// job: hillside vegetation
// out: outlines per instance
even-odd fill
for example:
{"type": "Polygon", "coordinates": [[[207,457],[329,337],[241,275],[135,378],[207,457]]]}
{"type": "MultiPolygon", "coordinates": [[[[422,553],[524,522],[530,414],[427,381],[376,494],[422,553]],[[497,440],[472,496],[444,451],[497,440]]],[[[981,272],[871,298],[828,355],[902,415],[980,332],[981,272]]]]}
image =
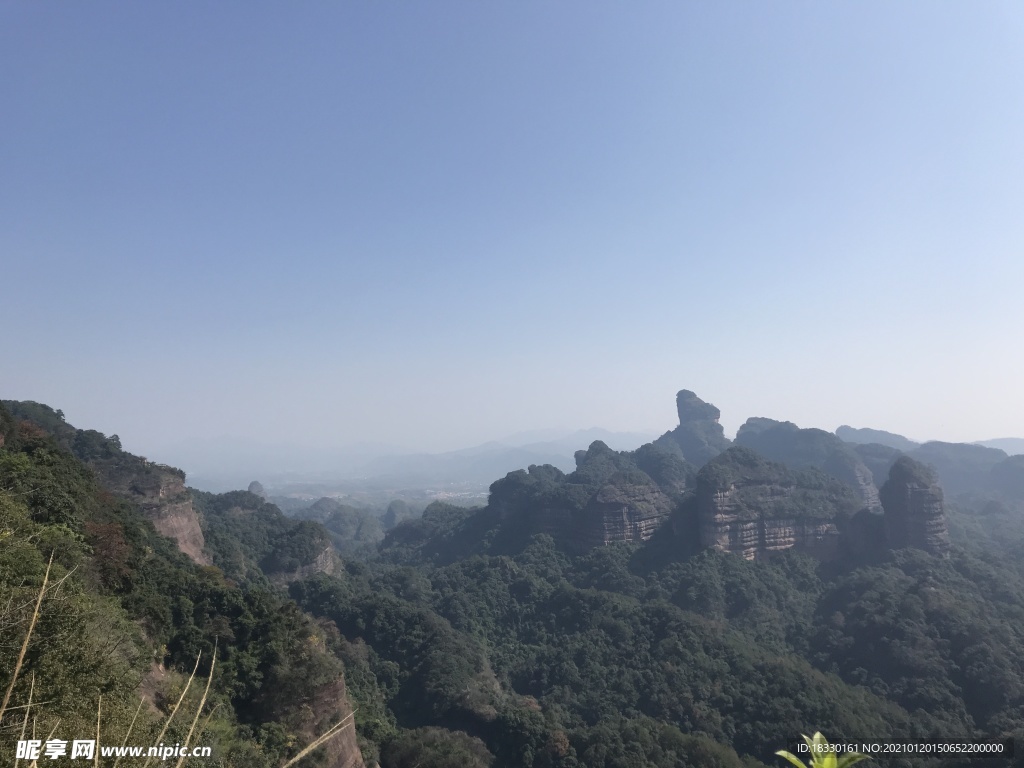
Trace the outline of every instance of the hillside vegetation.
{"type": "MultiPolygon", "coordinates": [[[[74,429],[45,405],[15,404],[0,410],[0,579],[6,607],[0,621],[0,685],[13,685],[0,748],[13,750],[27,709],[37,733],[93,734],[101,695],[101,731],[119,744],[138,709],[130,744],[156,740],[199,658],[196,679],[162,741],[186,739],[216,653],[217,660],[193,741],[216,747],[211,766],[278,766],[355,708],[353,731],[306,759],[308,765],[342,766],[362,759],[389,768],[487,766],[498,768],[647,768],[779,765],[774,753],[800,734],[821,731],[831,740],[1024,737],[1024,574],[1018,543],[1024,538],[1016,465],[1006,460],[955,465],[954,482],[972,489],[943,506],[943,465],[935,473],[892,447],[863,453],[767,419],[752,424],[769,450],[784,456],[787,442],[823,447],[819,454],[792,452],[790,465],[718,438],[717,411],[689,393],[679,399],[681,427],[636,452],[617,452],[598,442],[578,454],[575,472],[534,466],[493,483],[489,505],[472,510],[435,502],[421,515],[360,539],[361,515],[327,499],[296,521],[251,491],[189,495],[203,538],[203,552],[188,556],[150,520],[164,513],[129,487],[165,469],[125,452],[114,438],[74,429]],[[832,474],[834,454],[862,461],[885,509],[861,507],[865,493],[832,474]],[[829,549],[801,549],[796,524],[839,543],[829,549]],[[48,584],[23,662],[17,660],[44,577],[48,584]],[[738,549],[728,543],[751,530],[762,536],[738,549]],[[1002,484],[982,485],[979,472],[1002,484]]],[[[970,761],[936,760],[887,764],[963,766],[970,761]]],[[[985,760],[991,768],[1024,762],[985,760]]]]}

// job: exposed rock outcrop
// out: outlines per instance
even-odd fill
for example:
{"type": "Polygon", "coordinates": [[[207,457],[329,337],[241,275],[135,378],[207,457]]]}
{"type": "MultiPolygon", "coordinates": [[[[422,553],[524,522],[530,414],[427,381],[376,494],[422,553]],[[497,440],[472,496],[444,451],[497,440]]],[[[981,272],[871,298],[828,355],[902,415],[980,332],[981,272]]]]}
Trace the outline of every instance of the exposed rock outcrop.
{"type": "Polygon", "coordinates": [[[680,390],[676,395],[677,412],[680,424],[702,421],[712,421],[717,423],[721,415],[720,409],[715,406],[700,399],[694,392],[687,390],[680,390]]]}
{"type": "Polygon", "coordinates": [[[766,460],[750,449],[733,447],[706,465],[697,475],[697,513],[701,545],[739,554],[747,559],[759,559],[784,550],[796,549],[827,559],[837,556],[841,529],[860,505],[850,488],[823,473],[812,470],[794,471],[784,465],[766,460]]]}
{"type": "Polygon", "coordinates": [[[889,471],[892,465],[903,453],[898,449],[883,444],[873,443],[852,445],[854,451],[870,471],[876,488],[880,488],[888,478],[889,471]]]}
{"type": "Polygon", "coordinates": [[[198,515],[193,506],[191,496],[185,486],[185,474],[179,469],[151,462],[144,458],[123,451],[118,435],[107,436],[95,430],[76,429],[65,420],[63,412],[33,401],[1,401],[8,412],[17,419],[26,420],[53,437],[62,448],[71,452],[94,472],[99,482],[106,490],[136,505],[160,533],[175,540],[180,550],[199,564],[209,565],[210,561],[204,550],[205,543],[198,515]]]}
{"type": "Polygon", "coordinates": [[[872,472],[856,454],[842,450],[837,450],[828,457],[821,467],[824,472],[848,484],[855,492],[860,500],[863,507],[873,512],[881,511],[881,506],[877,489],[872,472]]]}
{"type": "Polygon", "coordinates": [[[576,549],[585,550],[619,541],[644,541],[650,538],[672,510],[672,501],[666,496],[646,473],[635,471],[616,474],[592,496],[584,509],[576,515],[579,530],[573,538],[576,549]]]}
{"type": "Polygon", "coordinates": [[[341,570],[342,562],[331,542],[325,542],[324,548],[309,563],[298,566],[294,571],[280,571],[270,575],[271,582],[278,585],[285,585],[297,581],[308,579],[318,574],[333,575],[341,570]]]}
{"type": "Polygon", "coordinates": [[[889,547],[895,549],[911,547],[942,555],[947,553],[950,545],[943,507],[943,494],[934,475],[928,468],[908,457],[900,457],[892,466],[888,479],[880,491],[881,501],[885,511],[884,518],[886,538],[889,547]]]}
{"type": "Polygon", "coordinates": [[[680,422],[678,427],[662,436],[655,444],[663,446],[671,443],[686,461],[699,467],[729,447],[731,441],[725,437],[723,429],[719,423],[720,411],[717,407],[700,399],[696,394],[688,390],[681,390],[676,395],[677,411],[680,422]]]}
{"type": "Polygon", "coordinates": [[[116,459],[95,459],[88,462],[103,485],[113,493],[135,504],[161,534],[175,540],[180,550],[200,565],[208,565],[212,562],[204,551],[205,542],[198,514],[194,508],[191,495],[185,485],[185,473],[175,468],[151,463],[139,457],[124,454],[116,459]]]}
{"type": "Polygon", "coordinates": [[[577,471],[567,475],[551,465],[531,466],[528,471],[519,470],[492,484],[489,505],[508,540],[524,541],[535,534],[548,534],[569,550],[581,551],[619,541],[646,541],[668,517],[693,475],[693,469],[682,460],[678,453],[648,446],[635,453],[614,451],[600,441],[595,441],[587,450],[576,453],[577,471]]]}
{"type": "Polygon", "coordinates": [[[751,417],[738,431],[736,440],[737,444],[746,446],[774,461],[778,461],[794,468],[817,468],[851,486],[860,498],[862,506],[874,512],[880,511],[877,488],[871,471],[852,448],[834,434],[818,429],[802,429],[791,422],[782,422],[762,417],[751,417]]]}
{"type": "MultiPolygon", "coordinates": [[[[301,743],[310,744],[336,724],[351,717],[353,710],[347,691],[344,676],[340,676],[334,681],[316,689],[299,715],[297,730],[301,743]]],[[[319,764],[327,768],[366,768],[357,741],[354,724],[348,725],[339,733],[325,742],[318,750],[323,756],[323,761],[319,764]]]]}

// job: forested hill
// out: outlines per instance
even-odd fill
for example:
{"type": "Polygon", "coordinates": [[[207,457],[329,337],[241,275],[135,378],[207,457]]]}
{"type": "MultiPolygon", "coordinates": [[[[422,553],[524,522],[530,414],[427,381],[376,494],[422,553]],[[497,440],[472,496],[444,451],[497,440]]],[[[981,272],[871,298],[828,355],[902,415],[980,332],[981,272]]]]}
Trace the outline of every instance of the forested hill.
{"type": "MultiPolygon", "coordinates": [[[[684,390],[678,399],[680,426],[636,452],[615,452],[599,442],[578,454],[574,473],[535,466],[494,483],[488,506],[471,510],[439,503],[389,531],[376,554],[359,547],[337,552],[344,529],[288,519],[256,493],[187,494],[202,535],[202,551],[182,554],[194,537],[160,534],[161,506],[131,483],[103,484],[142,461],[98,432],[83,438],[53,410],[22,404],[0,412],[0,577],[8,594],[0,684],[8,684],[51,550],[56,552],[51,580],[70,574],[57,593],[48,592],[11,700],[21,706],[32,696],[39,732],[59,717],[81,734],[94,729],[98,694],[111,738],[121,739],[142,696],[138,742],[155,738],[199,656],[197,678],[168,734],[184,740],[201,695],[215,647],[218,658],[201,721],[204,742],[217,745],[214,766],[279,766],[318,733],[346,716],[350,697],[362,756],[387,768],[648,768],[783,765],[773,753],[801,733],[823,732],[832,740],[1024,736],[1024,568],[1020,553],[1024,527],[1013,474],[971,464],[962,469],[973,490],[957,495],[939,486],[956,462],[933,469],[884,445],[867,452],[782,422],[756,421],[733,444],[720,432],[717,409],[684,390]],[[842,478],[851,471],[877,489],[878,507],[866,505],[865,487],[842,478]],[[978,484],[982,471],[1004,479],[998,488],[978,484]]],[[[309,764],[340,765],[356,756],[350,732],[309,764]]],[[[887,765],[969,765],[936,759],[887,765]]],[[[1019,759],[978,762],[993,767],[1024,764],[1019,759]]],[[[2,717],[19,728],[24,708],[2,717]]]]}
{"type": "MultiPolygon", "coordinates": [[[[209,552],[197,548],[196,531],[183,531],[179,540],[163,535],[197,517],[188,495],[160,498],[166,476],[182,481],[184,475],[124,452],[117,439],[67,426],[60,413],[31,402],[0,406],[0,685],[11,693],[0,720],[0,753],[13,762],[15,743],[23,732],[68,740],[96,737],[98,716],[101,745],[189,743],[213,748],[213,758],[191,761],[196,765],[276,768],[350,713],[342,663],[326,649],[333,629],[319,625],[270,585],[263,572],[247,574],[228,557],[222,567],[204,566],[209,552]],[[19,662],[19,651],[28,636],[25,656],[19,662]]],[[[304,765],[362,765],[351,727],[327,744],[304,765]]],[[[220,561],[223,526],[208,525],[206,541],[220,561]]],[[[277,539],[266,555],[276,563],[294,541],[277,539]]],[[[236,546],[252,554],[257,551],[240,540],[236,546]]]]}

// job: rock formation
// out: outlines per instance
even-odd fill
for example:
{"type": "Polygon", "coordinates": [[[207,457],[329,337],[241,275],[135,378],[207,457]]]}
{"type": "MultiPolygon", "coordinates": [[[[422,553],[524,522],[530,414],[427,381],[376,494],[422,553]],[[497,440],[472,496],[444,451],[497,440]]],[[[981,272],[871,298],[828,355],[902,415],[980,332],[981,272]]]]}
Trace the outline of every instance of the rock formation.
{"type": "Polygon", "coordinates": [[[751,417],[737,432],[736,443],[751,448],[767,458],[784,463],[793,468],[817,468],[848,484],[857,492],[863,507],[876,512],[881,510],[873,475],[851,446],[845,444],[834,434],[818,429],[802,429],[791,422],[781,422],[762,417],[751,417]]]}
{"type": "MultiPolygon", "coordinates": [[[[598,440],[575,454],[577,469],[568,475],[550,464],[512,472],[492,485],[488,508],[473,522],[495,551],[516,551],[537,534],[548,534],[567,550],[582,551],[620,541],[646,541],[667,522],[666,534],[682,551],[711,546],[753,560],[793,548],[829,560],[842,553],[860,557],[903,546],[916,546],[940,553],[949,548],[939,489],[933,483],[901,484],[901,469],[889,470],[900,451],[878,444],[846,444],[833,433],[761,417],[747,419],[731,448],[718,422],[720,410],[685,389],[676,395],[680,426],[633,452],[617,452],[598,440]],[[884,515],[877,485],[885,480],[889,495],[884,515]]],[[[1001,469],[1004,487],[1015,489],[1024,471],[1015,466],[1001,469]]]]}
{"type": "Polygon", "coordinates": [[[87,462],[94,471],[103,486],[113,493],[135,504],[161,534],[175,540],[180,550],[198,564],[210,566],[211,562],[204,550],[205,542],[198,515],[193,506],[191,495],[185,485],[184,471],[169,466],[155,464],[130,454],[123,454],[115,460],[95,459],[87,462]]]}
{"type": "Polygon", "coordinates": [[[894,549],[913,547],[937,554],[946,554],[950,547],[943,506],[943,494],[934,475],[928,468],[908,457],[900,457],[892,466],[888,479],[879,493],[884,510],[884,523],[887,545],[894,549]]]}
{"type": "Polygon", "coordinates": [[[845,482],[854,490],[860,500],[862,506],[872,512],[881,511],[881,506],[873,474],[857,454],[843,450],[837,450],[829,456],[820,468],[829,475],[845,482]]]}
{"type": "Polygon", "coordinates": [[[854,451],[871,473],[875,487],[880,488],[888,478],[889,471],[892,465],[903,453],[898,449],[880,443],[865,443],[852,445],[854,451]]]}
{"type": "Polygon", "coordinates": [[[701,545],[739,554],[747,559],[760,559],[782,550],[796,549],[827,559],[837,556],[841,528],[860,505],[850,488],[823,473],[812,470],[797,471],[780,464],[766,460],[750,449],[735,446],[706,465],[697,475],[697,513],[701,545]]]}
{"type": "Polygon", "coordinates": [[[16,419],[29,422],[53,437],[62,448],[69,451],[92,470],[100,484],[108,491],[136,505],[160,533],[175,540],[180,550],[200,565],[209,565],[210,561],[204,550],[205,542],[198,515],[194,509],[191,496],[185,485],[185,474],[179,469],[151,462],[144,458],[124,451],[117,435],[107,436],[98,431],[77,429],[66,422],[63,412],[33,401],[2,401],[4,408],[16,419]]]}
{"type": "Polygon", "coordinates": [[[688,390],[680,390],[676,397],[679,426],[662,436],[655,444],[663,447],[670,445],[688,462],[699,467],[729,447],[731,441],[725,437],[723,429],[719,423],[720,411],[717,407],[700,399],[696,394],[688,390]]]}
{"type": "Polygon", "coordinates": [[[572,538],[575,549],[586,550],[618,541],[644,541],[650,538],[672,510],[672,502],[649,476],[640,471],[616,473],[592,496],[584,509],[575,515],[576,529],[572,538]]]}
{"type": "Polygon", "coordinates": [[[587,450],[576,453],[577,471],[567,475],[551,465],[531,466],[528,471],[519,470],[492,484],[489,504],[506,536],[521,541],[535,534],[548,534],[569,550],[581,551],[619,541],[646,541],[668,517],[694,472],[676,453],[653,448],[642,453],[616,452],[600,441],[595,441],[587,450]],[[514,529],[518,535],[509,536],[514,529]]]}
{"type": "Polygon", "coordinates": [[[278,585],[286,585],[296,581],[301,581],[312,577],[318,574],[333,575],[339,572],[342,568],[342,561],[331,542],[327,541],[320,552],[308,564],[300,565],[293,571],[281,571],[270,574],[271,582],[278,585]]]}

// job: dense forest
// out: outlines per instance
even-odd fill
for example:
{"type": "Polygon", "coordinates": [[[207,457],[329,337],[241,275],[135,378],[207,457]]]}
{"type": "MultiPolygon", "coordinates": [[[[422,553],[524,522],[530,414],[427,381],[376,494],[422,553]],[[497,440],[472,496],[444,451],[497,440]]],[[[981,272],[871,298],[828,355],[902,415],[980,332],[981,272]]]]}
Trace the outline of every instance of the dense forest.
{"type": "MultiPolygon", "coordinates": [[[[1024,459],[977,446],[857,443],[783,422],[751,418],[733,442],[722,435],[715,407],[681,391],[679,427],[634,452],[617,452],[598,442],[579,452],[574,473],[539,465],[495,480],[487,506],[469,509],[435,501],[420,514],[399,504],[375,514],[327,498],[285,514],[256,488],[219,495],[184,489],[180,473],[125,452],[116,437],[74,428],[46,405],[6,402],[0,410],[0,686],[11,691],[0,718],[0,749],[11,754],[22,733],[96,734],[105,742],[211,744],[215,752],[198,766],[281,766],[337,723],[341,733],[300,762],[309,766],[615,768],[782,765],[775,753],[803,733],[822,732],[831,740],[1024,737],[1024,459]]],[[[971,760],[903,759],[889,765],[962,766],[971,760]]],[[[1022,756],[979,764],[1024,765],[1022,756]]]]}

